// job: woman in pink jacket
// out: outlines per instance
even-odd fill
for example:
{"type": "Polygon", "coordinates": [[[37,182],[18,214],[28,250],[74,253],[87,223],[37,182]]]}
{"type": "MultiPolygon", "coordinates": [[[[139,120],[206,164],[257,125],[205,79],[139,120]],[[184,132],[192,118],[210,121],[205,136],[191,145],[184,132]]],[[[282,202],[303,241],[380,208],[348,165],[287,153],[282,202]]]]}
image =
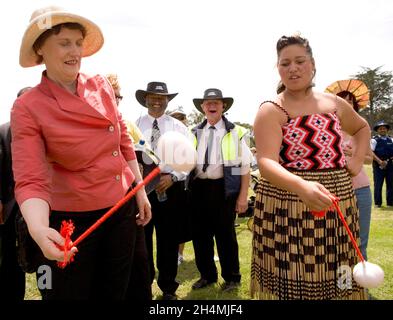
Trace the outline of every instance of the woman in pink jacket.
{"type": "Polygon", "coordinates": [[[13,168],[16,182],[16,197],[32,237],[40,247],[51,269],[50,284],[38,283],[44,299],[124,299],[131,268],[136,239],[136,224],[146,225],[151,216],[150,205],[144,190],[138,192],[135,200],[130,201],[76,248],[72,248],[67,258],[74,256],[75,261],[64,269],[58,269],[55,261],[63,261],[64,253],[57,247],[64,244],[64,239],[58,231],[63,220],[73,219],[76,228],[71,238],[75,239],[123,197],[133,184],[138,183],[141,179],[132,143],[121,115],[118,111],[112,87],[103,75],[90,76],[80,73],[81,58],[92,55],[102,47],[104,40],[100,28],[90,20],[55,7],[48,7],[34,12],[23,37],[20,52],[20,66],[28,67],[44,64],[46,68],[38,85],[15,101],[11,114],[13,168]]]}

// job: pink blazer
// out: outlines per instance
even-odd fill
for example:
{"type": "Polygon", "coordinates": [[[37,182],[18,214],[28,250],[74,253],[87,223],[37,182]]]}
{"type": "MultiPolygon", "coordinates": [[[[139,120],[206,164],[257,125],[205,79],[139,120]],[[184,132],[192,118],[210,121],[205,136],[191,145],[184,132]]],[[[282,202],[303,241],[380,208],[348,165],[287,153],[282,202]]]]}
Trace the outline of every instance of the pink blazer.
{"type": "Polygon", "coordinates": [[[15,194],[19,204],[30,198],[39,198],[47,201],[53,210],[68,211],[88,211],[110,207],[123,197],[134,179],[133,174],[128,166],[127,161],[135,159],[134,149],[125,124],[116,106],[113,90],[107,80],[101,76],[90,77],[79,73],[77,89],[78,96],[72,94],[47,78],[45,71],[42,76],[41,83],[20,97],[15,102],[11,112],[12,150],[14,176],[16,181],[15,194]]]}

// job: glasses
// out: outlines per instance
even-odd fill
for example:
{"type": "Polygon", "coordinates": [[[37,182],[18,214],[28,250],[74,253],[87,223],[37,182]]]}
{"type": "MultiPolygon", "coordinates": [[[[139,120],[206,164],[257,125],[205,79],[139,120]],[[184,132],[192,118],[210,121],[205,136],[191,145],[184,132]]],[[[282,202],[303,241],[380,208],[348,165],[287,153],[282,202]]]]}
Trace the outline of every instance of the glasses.
{"type": "Polygon", "coordinates": [[[116,100],[117,100],[121,101],[123,98],[123,96],[119,95],[115,95],[116,100]]]}

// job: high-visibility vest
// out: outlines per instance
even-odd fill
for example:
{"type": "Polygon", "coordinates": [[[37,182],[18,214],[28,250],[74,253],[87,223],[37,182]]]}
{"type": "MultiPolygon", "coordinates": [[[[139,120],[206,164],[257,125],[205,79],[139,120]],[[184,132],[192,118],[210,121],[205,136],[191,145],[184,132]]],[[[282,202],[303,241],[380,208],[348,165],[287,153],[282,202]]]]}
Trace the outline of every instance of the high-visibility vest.
{"type": "MultiPolygon", "coordinates": [[[[233,196],[237,195],[239,193],[241,184],[241,155],[242,145],[241,141],[246,135],[248,131],[243,127],[233,124],[224,118],[227,131],[221,141],[221,150],[223,161],[223,171],[224,177],[225,193],[226,197],[233,196]]],[[[195,128],[194,129],[194,145],[197,150],[198,143],[195,128]]]]}

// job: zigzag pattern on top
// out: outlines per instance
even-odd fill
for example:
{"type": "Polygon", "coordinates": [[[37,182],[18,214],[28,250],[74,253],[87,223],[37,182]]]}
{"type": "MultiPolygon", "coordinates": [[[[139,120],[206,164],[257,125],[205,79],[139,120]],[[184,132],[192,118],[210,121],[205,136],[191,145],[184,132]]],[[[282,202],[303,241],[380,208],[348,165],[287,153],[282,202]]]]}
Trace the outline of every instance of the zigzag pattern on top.
{"type": "Polygon", "coordinates": [[[314,170],[338,168],[343,168],[345,165],[345,158],[342,151],[342,141],[340,125],[336,113],[328,113],[326,114],[316,114],[301,116],[291,119],[283,128],[283,140],[280,152],[280,162],[284,167],[299,170],[314,170]]]}

